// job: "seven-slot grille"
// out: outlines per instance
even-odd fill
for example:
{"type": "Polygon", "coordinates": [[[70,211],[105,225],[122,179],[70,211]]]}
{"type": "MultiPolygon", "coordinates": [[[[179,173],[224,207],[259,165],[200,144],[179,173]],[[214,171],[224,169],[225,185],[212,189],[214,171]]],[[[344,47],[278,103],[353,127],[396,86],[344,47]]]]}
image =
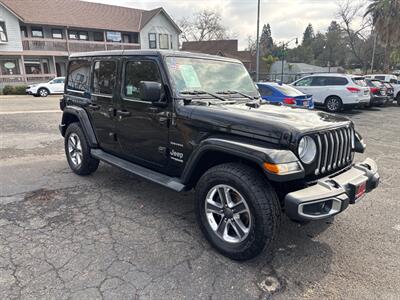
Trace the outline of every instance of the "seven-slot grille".
{"type": "Polygon", "coordinates": [[[354,139],[354,128],[350,126],[332,130],[314,135],[317,148],[317,164],[315,172],[315,175],[324,174],[348,165],[353,159],[353,154],[354,147],[353,143],[354,139]]]}

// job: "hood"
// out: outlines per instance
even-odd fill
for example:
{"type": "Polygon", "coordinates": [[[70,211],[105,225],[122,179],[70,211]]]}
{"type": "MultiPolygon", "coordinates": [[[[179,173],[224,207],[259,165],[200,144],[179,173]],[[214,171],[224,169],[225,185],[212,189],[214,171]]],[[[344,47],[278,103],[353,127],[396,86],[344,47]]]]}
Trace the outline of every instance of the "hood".
{"type": "Polygon", "coordinates": [[[263,104],[257,108],[250,108],[244,103],[216,105],[205,106],[192,103],[192,110],[191,119],[195,122],[201,122],[202,124],[218,128],[223,128],[227,131],[235,132],[240,134],[240,132],[259,136],[269,137],[275,139],[280,139],[284,132],[288,132],[295,135],[342,126],[349,124],[350,122],[347,118],[318,111],[314,111],[267,104],[263,104]]]}

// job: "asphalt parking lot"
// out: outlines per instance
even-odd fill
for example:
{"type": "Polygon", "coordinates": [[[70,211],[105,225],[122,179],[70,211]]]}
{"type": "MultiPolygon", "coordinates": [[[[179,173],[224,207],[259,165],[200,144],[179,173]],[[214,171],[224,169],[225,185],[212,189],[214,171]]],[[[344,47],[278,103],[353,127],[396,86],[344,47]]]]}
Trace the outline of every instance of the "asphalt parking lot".
{"type": "Polygon", "coordinates": [[[299,225],[284,218],[274,257],[264,253],[252,261],[238,263],[225,258],[214,251],[203,237],[195,221],[192,193],[178,194],[104,164],[91,176],[81,178],[70,171],[63,153],[63,141],[57,129],[61,114],[58,108],[58,97],[38,98],[21,96],[7,98],[2,96],[0,103],[0,299],[38,299],[254,299],[400,299],[400,187],[400,105],[344,113],[352,119],[367,143],[367,153],[355,156],[357,161],[370,157],[377,161],[382,179],[379,188],[366,196],[360,202],[332,220],[299,225]]]}

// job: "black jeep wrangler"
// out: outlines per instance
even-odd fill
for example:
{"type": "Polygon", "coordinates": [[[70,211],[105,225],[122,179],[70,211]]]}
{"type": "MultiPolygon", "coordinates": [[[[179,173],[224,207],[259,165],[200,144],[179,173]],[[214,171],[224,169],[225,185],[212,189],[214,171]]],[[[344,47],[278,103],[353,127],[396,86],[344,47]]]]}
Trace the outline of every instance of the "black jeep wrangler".
{"type": "Polygon", "coordinates": [[[180,52],[127,50],[74,54],[70,58],[64,96],[60,103],[63,113],[60,130],[65,139],[65,153],[71,169],[79,175],[87,175],[97,170],[100,160],[179,192],[195,189],[197,219],[202,230],[211,244],[223,254],[234,259],[242,260],[254,257],[273,241],[278,232],[282,211],[291,219],[301,221],[320,220],[340,213],[378,185],[379,179],[376,163],[370,159],[358,164],[353,164],[354,152],[364,152],[365,146],[361,137],[354,129],[354,124],[346,118],[324,113],[263,104],[257,89],[245,68],[239,61],[222,57],[180,52]]]}

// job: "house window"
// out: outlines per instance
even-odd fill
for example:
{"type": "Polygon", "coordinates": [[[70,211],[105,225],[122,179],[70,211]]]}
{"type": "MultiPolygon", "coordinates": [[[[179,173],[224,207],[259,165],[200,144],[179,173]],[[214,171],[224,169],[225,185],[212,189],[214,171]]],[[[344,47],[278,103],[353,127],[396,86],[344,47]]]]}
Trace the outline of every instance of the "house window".
{"type": "Polygon", "coordinates": [[[157,44],[156,35],[155,33],[149,33],[149,48],[151,49],[155,49],[157,48],[157,44]]]}
{"type": "Polygon", "coordinates": [[[160,49],[169,49],[169,35],[167,34],[159,34],[159,45],[160,49]]]}
{"type": "Polygon", "coordinates": [[[86,42],[89,38],[88,37],[88,32],[84,31],[79,31],[78,36],[80,41],[81,40],[86,40],[86,42]]]}
{"type": "Polygon", "coordinates": [[[132,35],[133,39],[132,37],[132,43],[139,43],[139,34],[137,33],[132,33],[132,35]]]}
{"type": "Polygon", "coordinates": [[[6,29],[5,22],[0,22],[0,41],[2,42],[6,42],[8,41],[6,29]]]}
{"type": "Polygon", "coordinates": [[[117,32],[107,31],[106,34],[107,42],[120,42],[122,41],[122,37],[121,32],[117,32]]]}
{"type": "Polygon", "coordinates": [[[131,39],[129,34],[123,34],[122,38],[123,36],[123,43],[131,43],[131,39]]]}
{"type": "Polygon", "coordinates": [[[43,38],[43,32],[42,28],[32,28],[31,33],[32,33],[32,37],[35,38],[43,38]]]}
{"type": "Polygon", "coordinates": [[[21,26],[20,29],[22,39],[23,38],[27,38],[28,36],[27,30],[25,26],[21,26]]]}
{"type": "Polygon", "coordinates": [[[63,39],[63,36],[62,29],[52,29],[52,38],[55,39],[63,39]]]}
{"type": "Polygon", "coordinates": [[[25,70],[26,74],[30,75],[43,74],[49,74],[49,64],[48,59],[26,59],[24,62],[25,70]]]}
{"type": "Polygon", "coordinates": [[[71,40],[76,40],[78,39],[78,35],[77,31],[75,31],[69,30],[68,33],[68,38],[71,40]]]}
{"type": "Polygon", "coordinates": [[[1,59],[0,62],[0,75],[19,75],[20,73],[18,60],[16,59],[1,59]]]}
{"type": "Polygon", "coordinates": [[[104,36],[103,32],[95,32],[94,31],[93,36],[94,41],[104,41],[104,36]]]}
{"type": "Polygon", "coordinates": [[[171,34],[170,37],[170,49],[173,49],[173,39],[171,34]]]}

